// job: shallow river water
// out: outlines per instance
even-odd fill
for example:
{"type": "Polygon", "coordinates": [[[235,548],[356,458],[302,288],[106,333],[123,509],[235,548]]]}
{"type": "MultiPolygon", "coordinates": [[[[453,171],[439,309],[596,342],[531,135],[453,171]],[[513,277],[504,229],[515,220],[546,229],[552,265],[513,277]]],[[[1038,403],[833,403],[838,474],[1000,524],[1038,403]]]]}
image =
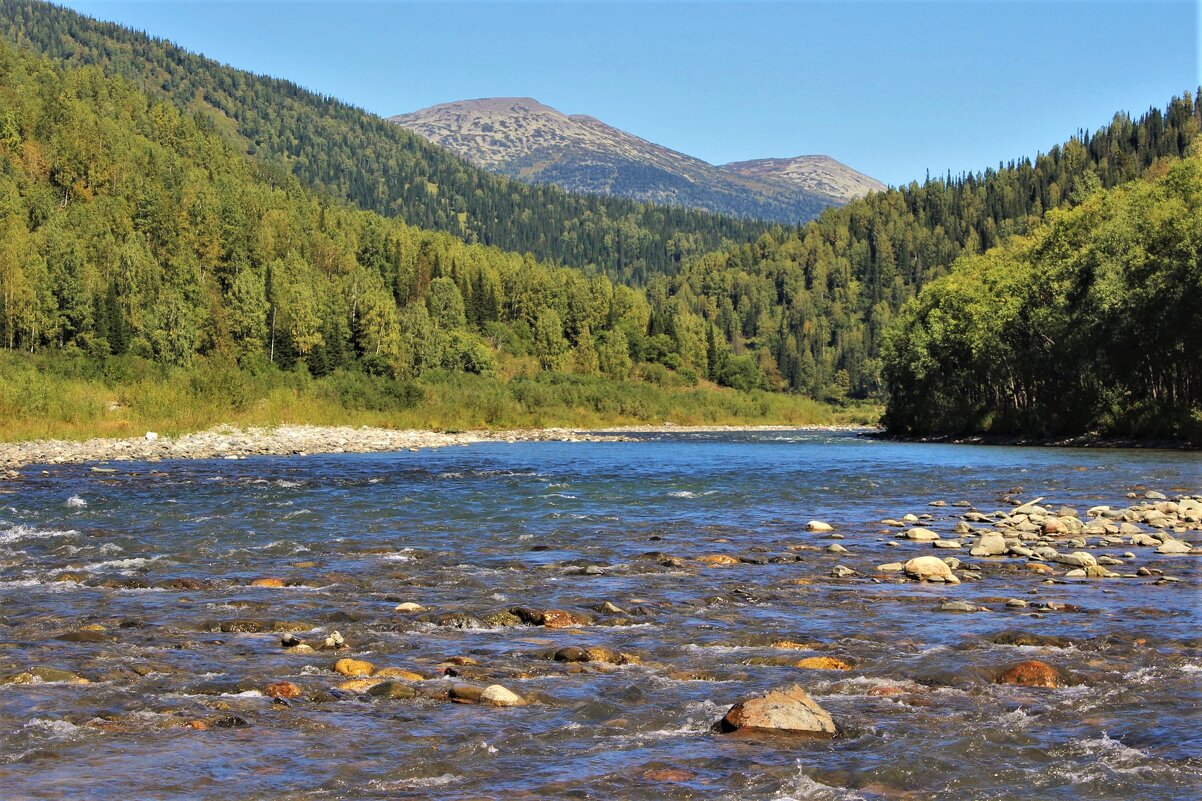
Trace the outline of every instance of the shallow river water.
{"type": "Polygon", "coordinates": [[[930,514],[924,525],[948,536],[968,503],[985,513],[1011,507],[1010,497],[1077,508],[1133,504],[1127,493],[1202,494],[1202,456],[1191,453],[898,444],[839,434],[794,432],[646,435],[637,442],[484,444],[422,452],[108,465],[115,473],[80,466],[26,467],[21,480],[0,484],[0,678],[40,665],[69,671],[91,682],[0,683],[0,797],[7,799],[678,799],[1199,799],[1202,773],[1202,578],[1199,558],[1122,545],[1087,549],[1123,559],[1122,573],[1148,566],[1153,576],[1109,579],[1045,579],[1011,557],[978,558],[903,539],[881,519],[930,514]],[[841,735],[828,740],[721,735],[710,728],[742,695],[800,682],[840,725],[841,735]],[[346,656],[423,675],[416,698],[386,698],[347,688],[330,666],[346,656]],[[914,583],[875,566],[932,554],[981,564],[980,579],[955,586],[914,583]],[[1036,657],[1070,675],[1071,685],[1053,690],[996,684],[1000,669],[1036,657]],[[455,684],[503,685],[531,703],[510,708],[450,702],[438,696],[455,684]],[[564,628],[525,625],[499,613],[516,607],[568,610],[592,618],[564,628]],[[638,658],[624,665],[556,661],[549,656],[564,646],[604,646],[638,658]],[[1049,647],[994,644],[994,635],[1015,631],[1068,638],[1049,647]],[[301,653],[280,644],[288,630],[315,648],[337,630],[349,648],[301,653]],[[804,656],[836,656],[852,670],[809,670],[791,664],[804,656]],[[284,680],[301,689],[299,698],[273,700],[264,688],[284,680]],[[829,521],[842,538],[805,531],[810,519],[829,521]],[[968,601],[989,611],[941,612],[948,600],[968,601]],[[713,566],[696,558],[721,553],[742,559],[713,566]],[[249,586],[258,578],[282,578],[284,587],[249,586]],[[427,612],[396,612],[401,602],[418,602],[427,612]],[[832,578],[837,564],[857,572],[832,578]]]}

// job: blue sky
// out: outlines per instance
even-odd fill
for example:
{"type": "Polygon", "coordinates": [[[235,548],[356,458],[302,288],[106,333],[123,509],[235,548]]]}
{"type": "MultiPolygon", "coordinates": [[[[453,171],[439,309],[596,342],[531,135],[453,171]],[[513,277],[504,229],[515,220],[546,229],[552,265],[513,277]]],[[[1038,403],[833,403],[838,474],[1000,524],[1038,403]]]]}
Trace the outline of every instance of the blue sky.
{"type": "Polygon", "coordinates": [[[65,4],[97,17],[139,28],[243,69],[280,76],[387,116],[454,99],[528,95],[568,113],[586,113],[651,140],[714,163],[825,152],[892,185],[947,171],[975,170],[1047,148],[1082,128],[1098,128],[1120,109],[1138,114],[1202,83],[1198,50],[1202,35],[1197,2],[903,2],[679,3],[255,2],[66,0],[65,4]]]}

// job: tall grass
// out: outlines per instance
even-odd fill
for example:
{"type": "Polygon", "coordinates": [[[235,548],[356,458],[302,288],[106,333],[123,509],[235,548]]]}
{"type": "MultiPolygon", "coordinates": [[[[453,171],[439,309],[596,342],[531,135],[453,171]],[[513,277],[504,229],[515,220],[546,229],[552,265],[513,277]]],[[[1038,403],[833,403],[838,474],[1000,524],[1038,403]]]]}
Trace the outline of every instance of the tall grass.
{"type": "Polygon", "coordinates": [[[306,374],[269,369],[252,373],[220,360],[199,360],[188,368],[170,368],[132,357],[99,361],[61,356],[5,354],[0,355],[0,440],[137,436],[148,430],[174,435],[225,424],[241,427],[295,423],[465,430],[558,426],[589,428],[629,424],[670,422],[682,425],[875,423],[880,411],[874,406],[835,407],[797,396],[762,392],[744,393],[712,387],[675,387],[563,374],[544,374],[507,380],[459,373],[434,373],[416,382],[377,377],[358,372],[340,372],[316,380],[306,374]]]}

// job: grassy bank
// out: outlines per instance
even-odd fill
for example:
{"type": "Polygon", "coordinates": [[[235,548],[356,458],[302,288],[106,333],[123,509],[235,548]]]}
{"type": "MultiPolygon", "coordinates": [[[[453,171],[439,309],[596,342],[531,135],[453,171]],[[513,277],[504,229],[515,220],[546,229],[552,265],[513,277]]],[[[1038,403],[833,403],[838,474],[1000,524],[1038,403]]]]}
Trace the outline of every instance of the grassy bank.
{"type": "Polygon", "coordinates": [[[289,423],[453,430],[560,426],[594,428],[610,425],[671,422],[683,425],[770,424],[805,425],[875,423],[880,409],[870,405],[836,407],[797,396],[763,392],[743,393],[706,386],[682,386],[674,376],[659,376],[664,381],[617,382],[601,378],[554,374],[508,380],[457,373],[436,373],[413,382],[342,371],[316,380],[303,373],[268,370],[253,374],[226,363],[199,360],[188,368],[170,368],[132,357],[99,361],[5,353],[0,358],[0,440],[81,439],[97,436],[136,436],[148,430],[174,435],[219,425],[266,426],[289,423]]]}

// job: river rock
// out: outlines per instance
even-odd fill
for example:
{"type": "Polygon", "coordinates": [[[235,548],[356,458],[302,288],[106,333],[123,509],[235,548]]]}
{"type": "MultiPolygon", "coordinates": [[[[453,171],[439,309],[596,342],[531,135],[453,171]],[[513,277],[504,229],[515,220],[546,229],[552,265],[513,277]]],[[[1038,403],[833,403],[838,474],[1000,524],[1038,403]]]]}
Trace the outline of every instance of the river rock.
{"type": "Polygon", "coordinates": [[[350,677],[361,677],[370,676],[374,671],[374,665],[367,661],[348,658],[338,659],[333,665],[331,669],[335,672],[350,677]]]}
{"type": "Polygon", "coordinates": [[[1014,665],[1001,672],[994,681],[998,684],[1011,684],[1028,687],[1058,688],[1064,686],[1065,682],[1063,674],[1056,668],[1044,662],[1037,660],[1027,660],[1014,665]]]}
{"type": "Polygon", "coordinates": [[[919,580],[929,581],[936,580],[959,585],[960,579],[956,577],[946,562],[934,556],[921,556],[907,561],[904,566],[905,572],[910,576],[919,580]]]}
{"type": "Polygon", "coordinates": [[[425,677],[418,673],[408,670],[396,667],[385,667],[374,671],[371,675],[375,678],[384,679],[398,679],[415,682],[424,681],[425,677]]]}
{"type": "Polygon", "coordinates": [[[394,611],[405,613],[414,613],[424,611],[425,607],[420,604],[413,602],[403,602],[394,607],[394,611]]]}
{"type": "Polygon", "coordinates": [[[0,680],[0,684],[16,684],[61,683],[78,685],[89,684],[89,680],[69,671],[56,668],[41,666],[34,666],[25,670],[5,676],[0,680]]]}
{"type": "Polygon", "coordinates": [[[1005,554],[1007,550],[1007,547],[1004,536],[998,532],[990,531],[982,534],[976,545],[970,550],[970,554],[974,556],[995,556],[1005,554]]]}
{"type": "Polygon", "coordinates": [[[302,693],[301,687],[289,681],[280,681],[268,684],[264,689],[264,695],[273,698],[293,699],[299,697],[302,693]]]}
{"type": "Polygon", "coordinates": [[[847,671],[852,670],[852,665],[845,661],[834,657],[826,656],[812,656],[801,659],[793,664],[794,667],[805,669],[822,670],[832,670],[847,671]]]}
{"type": "Polygon", "coordinates": [[[1082,568],[1092,566],[1096,566],[1097,562],[1094,556],[1086,552],[1079,551],[1068,554],[1057,554],[1051,557],[1051,560],[1059,563],[1082,568]]]}
{"type": "Polygon", "coordinates": [[[1181,540],[1173,539],[1168,539],[1156,549],[1156,552],[1162,554],[1184,554],[1189,553],[1192,549],[1190,543],[1181,540]]]}
{"type": "Polygon", "coordinates": [[[526,704],[526,701],[516,694],[501,685],[494,684],[485,688],[480,695],[480,701],[496,706],[505,707],[522,706],[526,704]]]}
{"type": "Polygon", "coordinates": [[[698,561],[702,562],[708,565],[715,566],[727,566],[739,564],[740,560],[736,557],[725,554],[715,554],[698,557],[698,561]]]}
{"type": "Polygon", "coordinates": [[[410,699],[416,697],[417,693],[416,689],[410,685],[399,681],[384,681],[376,684],[367,689],[367,695],[378,698],[391,699],[410,699]]]}
{"type": "Polygon", "coordinates": [[[566,628],[589,625],[592,621],[587,615],[566,610],[552,609],[548,609],[543,614],[543,625],[547,628],[566,628]]]}
{"type": "Polygon", "coordinates": [[[919,541],[931,541],[940,539],[939,535],[935,532],[923,527],[915,527],[908,530],[905,535],[908,539],[919,541]]]}
{"type": "Polygon", "coordinates": [[[811,532],[830,532],[834,530],[833,526],[823,521],[816,520],[812,520],[807,523],[807,530],[811,532]]]}
{"type": "Polygon", "coordinates": [[[829,737],[837,734],[837,728],[829,713],[810,697],[800,685],[796,684],[771,690],[766,693],[748,698],[733,705],[716,727],[720,731],[726,733],[744,730],[761,730],[810,734],[829,737]]]}

